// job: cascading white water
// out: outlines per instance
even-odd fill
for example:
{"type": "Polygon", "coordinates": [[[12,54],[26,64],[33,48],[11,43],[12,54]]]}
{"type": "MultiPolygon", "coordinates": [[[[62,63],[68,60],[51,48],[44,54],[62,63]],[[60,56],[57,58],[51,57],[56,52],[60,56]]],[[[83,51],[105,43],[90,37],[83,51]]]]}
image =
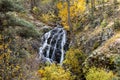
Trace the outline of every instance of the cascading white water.
{"type": "Polygon", "coordinates": [[[42,46],[39,48],[39,52],[40,58],[41,59],[48,62],[52,64],[55,60],[56,62],[61,64],[61,66],[64,59],[65,52],[66,50],[65,51],[66,39],[66,31],[60,26],[58,26],[56,27],[43,35],[42,40],[42,44],[41,42],[42,46]]]}

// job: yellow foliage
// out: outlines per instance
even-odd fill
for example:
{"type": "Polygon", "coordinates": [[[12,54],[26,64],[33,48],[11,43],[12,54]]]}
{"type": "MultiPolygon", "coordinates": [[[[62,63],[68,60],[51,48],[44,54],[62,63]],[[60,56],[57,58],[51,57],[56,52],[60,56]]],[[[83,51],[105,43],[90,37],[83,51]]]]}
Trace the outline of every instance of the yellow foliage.
{"type": "Polygon", "coordinates": [[[47,22],[45,23],[50,22],[54,21],[54,20],[56,17],[53,12],[48,12],[50,13],[42,14],[41,16],[41,20],[43,20],[43,22],[47,22]]]}
{"type": "Polygon", "coordinates": [[[21,68],[18,64],[13,62],[14,60],[14,55],[12,55],[12,52],[9,47],[10,41],[9,41],[5,43],[3,38],[1,34],[0,37],[0,42],[2,43],[0,43],[0,80],[6,79],[4,80],[13,80],[11,79],[19,75],[20,71],[19,71],[21,68]],[[1,75],[5,75],[3,76],[1,76],[1,75]]]}
{"type": "Polygon", "coordinates": [[[42,16],[41,16],[43,21],[47,22],[48,21],[50,20],[50,15],[48,14],[42,14],[42,16]]]}
{"type": "Polygon", "coordinates": [[[70,49],[70,50],[66,52],[66,56],[64,62],[63,62],[66,68],[70,70],[73,74],[77,76],[77,78],[78,80],[81,76],[82,72],[81,71],[82,67],[82,63],[83,63],[85,59],[85,55],[78,49],[70,49]]]}
{"type": "Polygon", "coordinates": [[[49,66],[47,66],[43,69],[41,69],[38,71],[38,75],[39,73],[41,77],[41,80],[74,80],[74,77],[70,75],[72,74],[68,71],[65,71],[62,67],[54,64],[53,64],[49,66]]]}
{"type": "Polygon", "coordinates": [[[49,3],[53,0],[41,0],[42,5],[43,4],[49,3]]]}
{"type": "Polygon", "coordinates": [[[36,15],[37,14],[39,13],[39,9],[37,7],[33,7],[33,11],[36,15]]]}
{"type": "MultiPolygon", "coordinates": [[[[81,13],[82,14],[85,10],[85,0],[70,0],[70,14],[71,20],[74,19],[74,21],[76,17],[77,19],[78,15],[79,17],[81,13]]],[[[65,27],[66,29],[68,26],[68,20],[67,22],[68,17],[67,4],[67,2],[59,2],[57,5],[57,7],[59,11],[58,17],[59,15],[60,19],[61,17],[62,23],[65,27]]]]}
{"type": "Polygon", "coordinates": [[[66,57],[65,57],[65,60],[64,63],[65,65],[69,65],[69,68],[74,70],[74,71],[78,72],[80,68],[80,66],[79,65],[81,65],[81,63],[80,63],[79,59],[81,58],[82,61],[82,58],[84,58],[84,57],[82,57],[83,53],[79,49],[71,49],[70,50],[66,52],[66,57]],[[82,57],[82,58],[81,58],[82,57]]]}
{"type": "Polygon", "coordinates": [[[105,70],[98,68],[97,68],[94,67],[90,69],[86,76],[86,80],[112,80],[113,76],[113,73],[111,72],[106,72],[105,70]]]}

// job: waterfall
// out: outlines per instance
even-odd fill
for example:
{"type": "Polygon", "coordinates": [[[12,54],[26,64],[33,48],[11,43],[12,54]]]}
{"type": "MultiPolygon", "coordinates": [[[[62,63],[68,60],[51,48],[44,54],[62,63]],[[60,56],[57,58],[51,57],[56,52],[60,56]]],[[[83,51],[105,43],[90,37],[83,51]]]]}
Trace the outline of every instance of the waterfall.
{"type": "Polygon", "coordinates": [[[58,26],[48,32],[43,35],[41,43],[41,47],[39,49],[39,55],[40,57],[39,58],[50,63],[51,64],[54,62],[60,63],[62,66],[62,63],[64,59],[66,48],[67,47],[69,46],[66,46],[66,40],[67,42],[66,37],[66,31],[62,28],[64,27],[62,27],[58,25],[58,26]]]}

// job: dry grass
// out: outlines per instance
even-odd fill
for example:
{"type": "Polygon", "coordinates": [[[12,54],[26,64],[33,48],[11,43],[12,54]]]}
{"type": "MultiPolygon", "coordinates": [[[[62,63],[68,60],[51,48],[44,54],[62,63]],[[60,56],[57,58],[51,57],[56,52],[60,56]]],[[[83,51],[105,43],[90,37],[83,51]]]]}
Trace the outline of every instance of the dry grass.
{"type": "Polygon", "coordinates": [[[120,30],[119,32],[115,32],[117,33],[112,37],[104,44],[104,48],[108,48],[107,47],[118,39],[120,38],[120,30]]]}

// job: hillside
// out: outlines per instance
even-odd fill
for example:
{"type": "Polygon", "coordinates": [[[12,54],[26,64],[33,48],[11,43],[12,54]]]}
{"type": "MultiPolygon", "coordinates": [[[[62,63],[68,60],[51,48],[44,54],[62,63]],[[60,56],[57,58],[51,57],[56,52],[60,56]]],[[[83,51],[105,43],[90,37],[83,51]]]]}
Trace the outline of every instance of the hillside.
{"type": "Polygon", "coordinates": [[[120,0],[102,0],[104,1],[96,0],[56,0],[30,0],[32,1],[26,0],[0,0],[0,80],[120,80],[120,0]]]}

